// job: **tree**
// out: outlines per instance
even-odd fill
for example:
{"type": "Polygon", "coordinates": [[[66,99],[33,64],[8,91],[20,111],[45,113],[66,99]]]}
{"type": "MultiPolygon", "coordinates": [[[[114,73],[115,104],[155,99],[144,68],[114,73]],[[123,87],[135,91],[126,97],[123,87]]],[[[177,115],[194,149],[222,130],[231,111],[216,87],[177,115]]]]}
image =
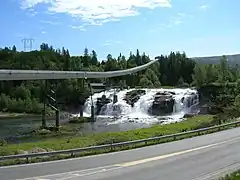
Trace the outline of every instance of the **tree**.
{"type": "MultiPolygon", "coordinates": [[[[135,55],[131,51],[128,57],[127,57],[122,54],[115,58],[110,53],[103,62],[99,63],[96,51],[92,50],[90,55],[87,48],[84,49],[83,55],[75,56],[71,56],[68,49],[64,47],[55,49],[54,47],[46,43],[42,43],[39,50],[28,52],[17,52],[17,47],[9,48],[7,47],[0,49],[0,69],[22,69],[55,70],[94,71],[109,71],[122,70],[142,65],[150,62],[149,56],[144,53],[140,54],[140,52],[137,48],[135,55]]],[[[167,56],[159,55],[159,61],[143,71],[129,75],[118,77],[102,79],[89,79],[89,82],[107,82],[111,85],[117,85],[123,87],[128,86],[133,87],[140,86],[144,88],[157,87],[161,85],[177,85],[181,78],[181,82],[192,83],[194,77],[194,82],[200,85],[205,83],[210,83],[218,80],[221,67],[225,67],[224,65],[212,66],[207,66],[196,64],[192,59],[188,58],[185,53],[176,52],[172,52],[167,56]]],[[[1,97],[3,97],[1,111],[18,112],[40,113],[41,111],[43,100],[44,81],[40,80],[34,81],[10,81],[2,82],[1,89],[1,97]]],[[[89,95],[89,90],[83,79],[72,79],[68,80],[56,80],[49,83],[53,86],[56,92],[58,101],[62,102],[61,108],[65,109],[70,106],[78,106],[80,97],[85,100],[89,95]]],[[[231,81],[240,77],[240,71],[227,68],[225,74],[229,76],[228,80],[231,81]]]]}
{"type": "Polygon", "coordinates": [[[84,50],[83,62],[83,66],[86,67],[88,67],[90,63],[90,59],[91,59],[88,53],[88,49],[86,47],[84,50]]]}
{"type": "Polygon", "coordinates": [[[97,54],[93,49],[91,59],[91,64],[93,65],[97,65],[98,61],[97,56],[97,54]]]}

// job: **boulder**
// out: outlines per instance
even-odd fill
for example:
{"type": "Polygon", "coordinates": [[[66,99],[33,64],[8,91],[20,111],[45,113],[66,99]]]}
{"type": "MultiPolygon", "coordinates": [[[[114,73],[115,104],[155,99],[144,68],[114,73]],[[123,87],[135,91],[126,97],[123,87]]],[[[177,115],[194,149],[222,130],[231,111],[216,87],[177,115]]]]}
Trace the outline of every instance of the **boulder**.
{"type": "Polygon", "coordinates": [[[146,94],[146,91],[145,90],[137,89],[138,90],[133,90],[129,92],[127,92],[124,98],[124,100],[125,100],[127,104],[131,105],[133,107],[135,103],[139,100],[141,96],[146,94]]]}
{"type": "Polygon", "coordinates": [[[163,115],[171,114],[173,112],[173,108],[175,100],[174,101],[173,94],[170,92],[159,92],[155,94],[153,103],[149,110],[149,112],[150,114],[158,116],[163,115]]]}
{"type": "Polygon", "coordinates": [[[98,116],[102,108],[103,107],[107,104],[112,102],[112,100],[108,98],[106,98],[106,95],[102,95],[102,97],[101,98],[97,98],[96,109],[96,113],[98,116]]]}

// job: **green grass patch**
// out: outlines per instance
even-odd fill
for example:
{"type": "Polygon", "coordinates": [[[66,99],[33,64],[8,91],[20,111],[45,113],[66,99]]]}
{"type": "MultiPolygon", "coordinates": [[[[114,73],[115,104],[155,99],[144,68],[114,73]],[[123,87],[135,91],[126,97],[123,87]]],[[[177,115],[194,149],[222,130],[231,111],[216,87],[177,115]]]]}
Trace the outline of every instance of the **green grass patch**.
{"type": "Polygon", "coordinates": [[[220,180],[240,180],[240,170],[237,171],[231,174],[227,175],[226,176],[219,179],[220,180]]]}
{"type": "MultiPolygon", "coordinates": [[[[123,132],[114,132],[98,134],[82,136],[62,137],[58,137],[47,139],[40,141],[32,143],[10,144],[2,144],[2,147],[0,147],[0,155],[22,154],[28,152],[28,153],[47,152],[55,150],[59,150],[77,148],[98,145],[121,142],[125,141],[134,140],[152,137],[170,134],[182,132],[211,126],[216,125],[216,121],[214,120],[214,116],[208,115],[199,115],[201,116],[191,117],[184,121],[179,123],[174,123],[166,125],[159,125],[149,128],[134,130],[123,132]]],[[[29,158],[22,158],[11,160],[0,161],[0,166],[17,164],[32,163],[64,159],[98,154],[111,152],[132,149],[156,144],[169,142],[186,138],[190,138],[196,136],[213,133],[224,129],[228,129],[232,127],[228,127],[224,128],[218,128],[210,130],[206,132],[197,133],[193,133],[189,135],[185,135],[157,140],[153,140],[148,142],[139,143],[127,146],[109,147],[97,150],[61,155],[55,155],[43,157],[29,158]]]]}
{"type": "Polygon", "coordinates": [[[25,143],[15,144],[6,144],[0,147],[0,156],[15,154],[21,151],[28,151],[34,148],[58,150],[77,148],[90,146],[95,145],[99,145],[111,143],[115,143],[127,141],[147,138],[170,134],[187,131],[210,126],[213,122],[213,116],[209,115],[200,115],[202,116],[191,117],[186,120],[179,123],[175,123],[164,125],[157,125],[150,128],[146,128],[134,130],[119,132],[112,132],[97,134],[83,136],[77,137],[74,136],[70,137],[62,137],[50,138],[42,139],[41,141],[25,143]]]}

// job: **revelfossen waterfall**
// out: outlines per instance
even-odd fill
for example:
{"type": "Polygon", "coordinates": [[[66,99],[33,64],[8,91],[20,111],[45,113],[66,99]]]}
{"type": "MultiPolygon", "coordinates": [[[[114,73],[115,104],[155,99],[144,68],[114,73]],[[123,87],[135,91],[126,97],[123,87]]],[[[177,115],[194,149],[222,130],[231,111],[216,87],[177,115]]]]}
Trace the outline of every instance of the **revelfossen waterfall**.
{"type": "MultiPolygon", "coordinates": [[[[134,103],[133,107],[125,101],[126,92],[127,93],[132,91],[136,89],[131,89],[119,91],[115,92],[118,98],[118,103],[113,103],[112,101],[114,93],[114,89],[107,91],[99,93],[95,93],[92,97],[95,108],[96,110],[98,101],[104,94],[107,100],[108,98],[110,102],[109,102],[100,107],[100,109],[98,112],[98,117],[103,117],[114,118],[115,120],[110,123],[124,123],[128,122],[145,123],[149,124],[156,123],[160,122],[165,123],[180,121],[184,114],[189,113],[196,113],[199,100],[197,91],[193,89],[141,89],[145,91],[145,94],[140,96],[140,98],[134,103]],[[161,101],[162,97],[169,95],[173,102],[172,106],[171,113],[162,114],[160,115],[156,115],[156,111],[161,111],[161,109],[158,109],[158,105],[154,106],[152,105],[158,103],[156,96],[158,95],[161,101]]],[[[92,99],[88,98],[85,104],[84,111],[84,116],[90,116],[91,110],[91,100],[92,99]]],[[[167,102],[160,103],[165,106],[169,101],[163,100],[167,102]]]]}

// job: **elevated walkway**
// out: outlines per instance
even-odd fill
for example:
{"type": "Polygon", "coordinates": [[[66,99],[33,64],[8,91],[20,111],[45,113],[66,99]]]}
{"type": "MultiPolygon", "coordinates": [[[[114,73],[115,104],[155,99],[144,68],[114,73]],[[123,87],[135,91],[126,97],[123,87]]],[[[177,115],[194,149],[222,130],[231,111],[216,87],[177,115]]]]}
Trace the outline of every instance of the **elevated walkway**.
{"type": "Polygon", "coordinates": [[[61,71],[41,70],[18,70],[4,69],[0,70],[0,81],[19,80],[35,80],[46,79],[44,80],[51,79],[64,79],[79,78],[77,79],[83,78],[87,79],[96,78],[106,78],[113,77],[122,76],[135,73],[139,71],[143,70],[147,68],[158,60],[158,59],[151,61],[148,63],[141,66],[139,66],[132,68],[124,70],[113,71],[101,72],[80,71],[61,71]]]}

